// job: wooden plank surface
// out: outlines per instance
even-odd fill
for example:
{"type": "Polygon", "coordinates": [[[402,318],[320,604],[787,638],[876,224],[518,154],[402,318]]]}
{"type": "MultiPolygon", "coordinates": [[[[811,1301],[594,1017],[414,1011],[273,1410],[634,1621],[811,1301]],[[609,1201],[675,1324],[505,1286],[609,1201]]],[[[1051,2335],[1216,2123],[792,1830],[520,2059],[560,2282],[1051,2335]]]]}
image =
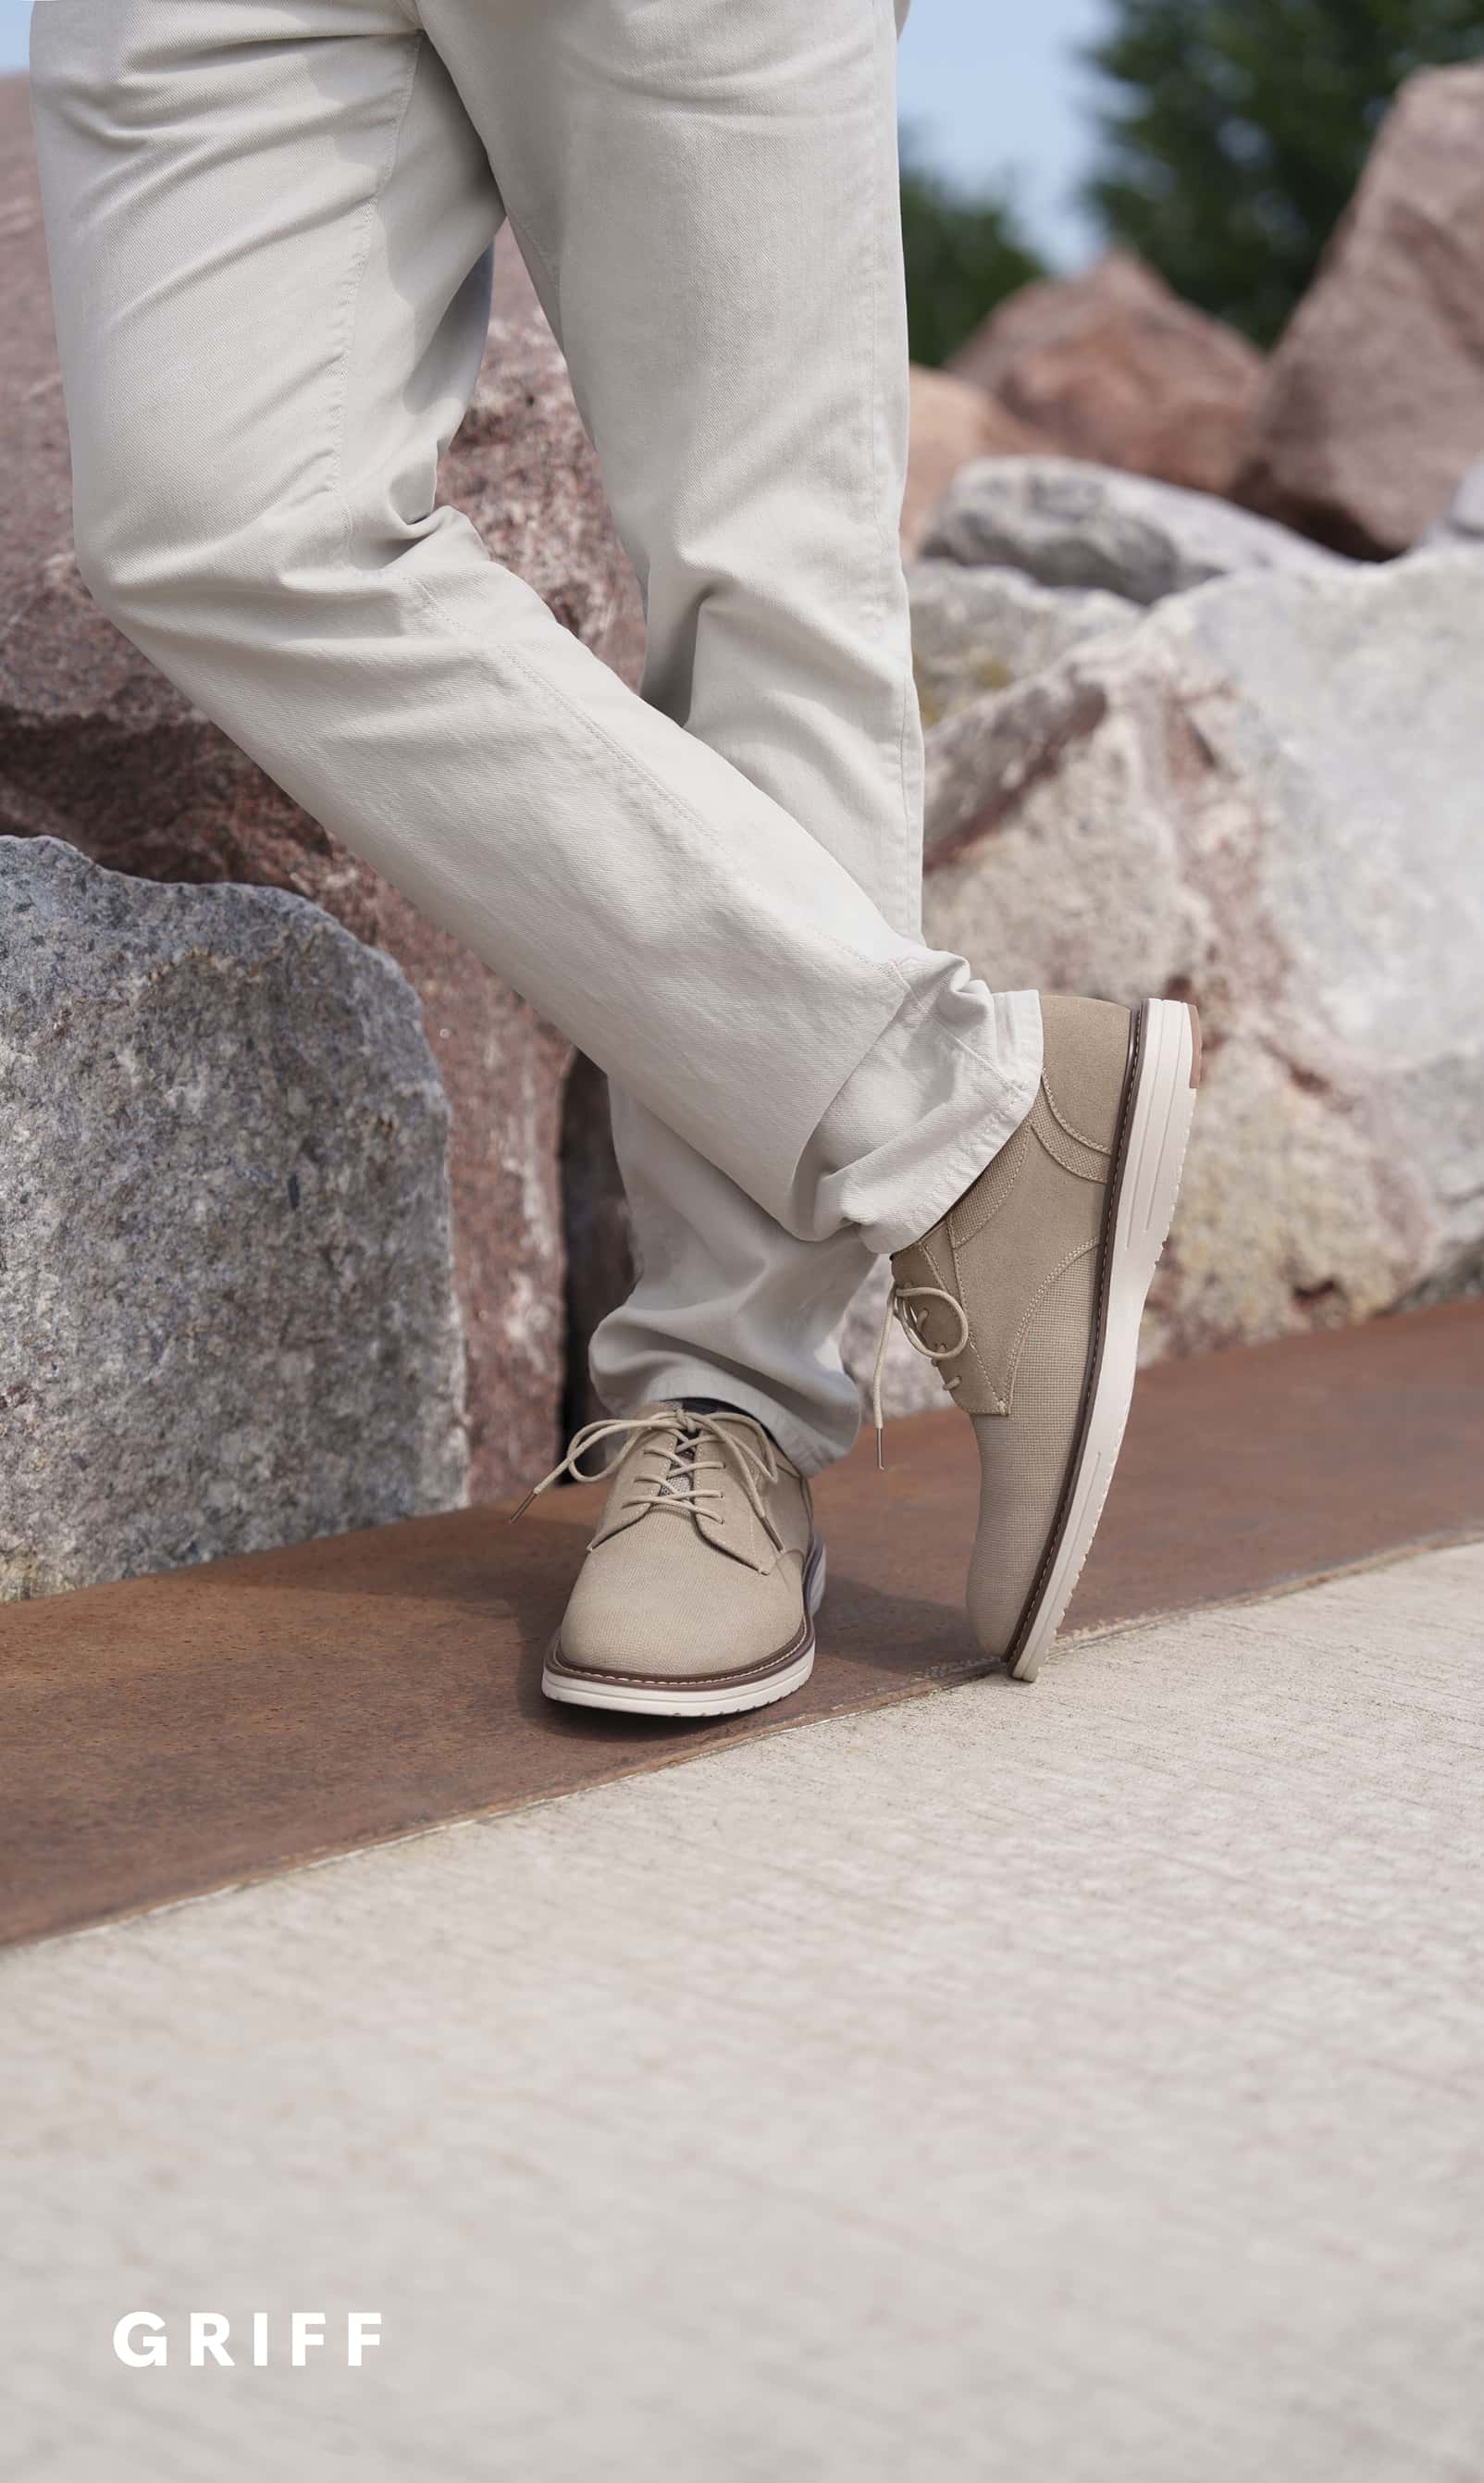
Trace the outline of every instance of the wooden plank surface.
{"type": "MultiPolygon", "coordinates": [[[[509,1809],[819,1716],[890,1700],[984,1669],[959,1603],[978,1489],[969,1428],[951,1410],[889,1427],[884,1476],[866,1439],[817,1488],[832,1567],[813,1680],[781,1707],[706,1724],[618,1718],[550,1705],[539,1693],[540,1665],[601,1501],[597,1488],[549,1492],[517,1527],[490,1510],[464,1511],[0,1610],[0,1940],[55,1934],[468,1815],[509,1809]]],[[[1069,1637],[1122,1621],[1265,1592],[1408,1548],[1484,1535],[1484,1304],[1472,1303],[1159,1367],[1143,1375],[1109,1508],[1068,1621],[1069,1637]]],[[[1076,1663],[1066,1638],[1052,1662],[1076,1663]]]]}

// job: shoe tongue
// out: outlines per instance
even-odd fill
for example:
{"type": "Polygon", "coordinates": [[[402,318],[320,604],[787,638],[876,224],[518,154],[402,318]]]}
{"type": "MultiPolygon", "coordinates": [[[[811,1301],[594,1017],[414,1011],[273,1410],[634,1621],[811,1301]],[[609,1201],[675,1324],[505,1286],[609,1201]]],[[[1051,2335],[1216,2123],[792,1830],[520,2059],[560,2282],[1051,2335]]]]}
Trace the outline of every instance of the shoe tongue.
{"type": "Polygon", "coordinates": [[[699,1431],[687,1425],[679,1425],[670,1454],[670,1465],[657,1486],[657,1496],[687,1501],[693,1498],[694,1480],[693,1463],[700,1437],[699,1431]]]}

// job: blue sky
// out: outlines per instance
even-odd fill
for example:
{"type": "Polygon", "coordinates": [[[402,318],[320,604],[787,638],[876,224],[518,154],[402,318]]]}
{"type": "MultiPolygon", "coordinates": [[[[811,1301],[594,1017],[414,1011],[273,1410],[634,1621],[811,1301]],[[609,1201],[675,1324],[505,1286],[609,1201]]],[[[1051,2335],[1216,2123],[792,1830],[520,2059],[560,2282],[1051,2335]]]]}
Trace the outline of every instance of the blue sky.
{"type": "Polygon", "coordinates": [[[900,52],[899,90],[903,124],[920,135],[924,156],[968,185],[1008,174],[1029,227],[1049,257],[1067,266],[1083,260],[1097,245],[1071,197],[1090,153],[1089,80],[1074,59],[1075,49],[1099,34],[1108,19],[1106,0],[914,0],[900,52]]]}
{"type": "MultiPolygon", "coordinates": [[[[918,137],[923,156],[967,185],[1009,174],[1032,233],[1054,261],[1073,265],[1087,255],[1093,244],[1069,197],[1087,159],[1086,84],[1071,56],[1105,20],[1107,0],[1040,0],[1012,7],[1009,0],[914,0],[900,52],[901,117],[918,137]]],[[[24,67],[30,0],[0,0],[0,69],[24,67]]]]}

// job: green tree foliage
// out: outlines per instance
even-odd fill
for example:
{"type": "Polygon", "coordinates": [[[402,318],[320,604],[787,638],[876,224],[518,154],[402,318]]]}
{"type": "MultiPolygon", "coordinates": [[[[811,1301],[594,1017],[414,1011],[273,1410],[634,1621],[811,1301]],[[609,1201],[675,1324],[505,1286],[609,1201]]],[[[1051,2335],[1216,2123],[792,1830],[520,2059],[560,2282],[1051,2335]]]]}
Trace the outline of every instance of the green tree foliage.
{"type": "Polygon", "coordinates": [[[901,192],[911,351],[915,360],[935,365],[943,362],[1001,299],[1047,269],[1022,232],[1012,201],[994,191],[967,197],[916,160],[909,147],[904,146],[901,192]]]}
{"type": "Polygon", "coordinates": [[[1325,243],[1352,193],[1380,120],[1397,87],[1415,68],[1484,57],[1484,0],[1113,0],[1113,29],[1085,55],[1115,90],[1101,112],[1101,157],[1084,195],[1112,236],[1143,254],[1186,298],[1268,343],[1308,285],[1325,243]]]}

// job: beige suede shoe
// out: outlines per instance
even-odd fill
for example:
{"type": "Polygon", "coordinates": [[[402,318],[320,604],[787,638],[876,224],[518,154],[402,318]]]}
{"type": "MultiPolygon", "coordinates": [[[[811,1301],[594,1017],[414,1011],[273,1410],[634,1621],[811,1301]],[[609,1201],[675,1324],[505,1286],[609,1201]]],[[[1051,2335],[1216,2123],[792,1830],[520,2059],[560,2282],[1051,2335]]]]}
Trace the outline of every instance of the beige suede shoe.
{"type": "Polygon", "coordinates": [[[1045,1061],[1039,1094],[1028,1118],[943,1220],[892,1260],[894,1286],[874,1384],[878,1436],[884,1342],[893,1310],[915,1347],[939,1363],[946,1385],[972,1419],[981,1459],[980,1517],[967,1589],[969,1615],[986,1653],[1003,1658],[1016,1677],[1030,1680],[1061,1619],[1100,1517],[1132,1397],[1141,1312],[1173,1215],[1200,1071],[1199,1021],[1189,1003],[1150,1000],[1133,1011],[1101,1001],[1044,996],[1045,1061]]]}
{"type": "Polygon", "coordinates": [[[544,1663],[543,1689],[557,1701],[658,1716],[708,1716],[737,1712],[778,1700],[803,1685],[813,1668],[815,1614],[825,1586],[825,1556],[807,1481],[756,1421],[739,1411],[702,1412],[657,1402],[626,1418],[596,1422],[576,1434],[563,1462],[535,1489],[543,1490],[566,1472],[583,1481],[582,1456],[604,1440],[629,1435],[616,1465],[603,1515],[544,1663]]]}

